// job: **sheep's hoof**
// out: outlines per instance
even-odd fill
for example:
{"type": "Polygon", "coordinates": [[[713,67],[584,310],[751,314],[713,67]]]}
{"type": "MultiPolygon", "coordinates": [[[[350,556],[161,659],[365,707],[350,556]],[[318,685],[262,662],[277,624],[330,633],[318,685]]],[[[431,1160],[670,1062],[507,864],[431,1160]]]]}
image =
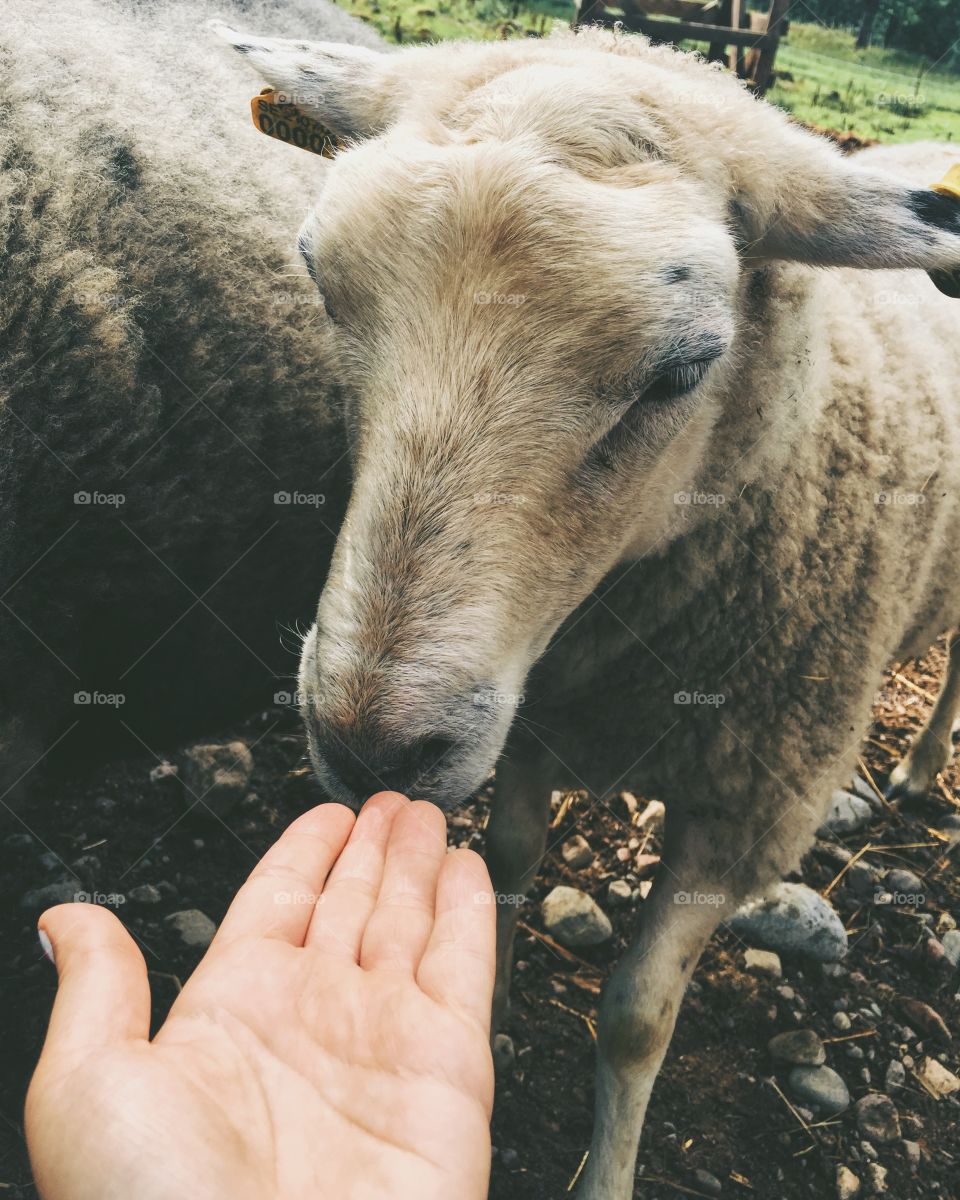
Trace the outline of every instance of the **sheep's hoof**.
{"type": "Polygon", "coordinates": [[[885,797],[888,801],[911,804],[920,802],[926,799],[941,767],[930,769],[933,765],[925,768],[909,754],[901,760],[891,772],[885,792],[885,797]]]}

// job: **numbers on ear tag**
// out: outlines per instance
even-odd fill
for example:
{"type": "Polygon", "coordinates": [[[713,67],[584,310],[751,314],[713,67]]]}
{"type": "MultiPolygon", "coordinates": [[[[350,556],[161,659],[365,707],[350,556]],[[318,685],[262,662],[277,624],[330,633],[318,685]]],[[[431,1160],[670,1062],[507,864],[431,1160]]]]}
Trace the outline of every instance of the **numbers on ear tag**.
{"type": "Polygon", "coordinates": [[[251,113],[254,125],[262,133],[288,144],[331,159],[344,144],[340,138],[319,121],[304,112],[281,93],[271,88],[265,88],[251,100],[251,113]]]}

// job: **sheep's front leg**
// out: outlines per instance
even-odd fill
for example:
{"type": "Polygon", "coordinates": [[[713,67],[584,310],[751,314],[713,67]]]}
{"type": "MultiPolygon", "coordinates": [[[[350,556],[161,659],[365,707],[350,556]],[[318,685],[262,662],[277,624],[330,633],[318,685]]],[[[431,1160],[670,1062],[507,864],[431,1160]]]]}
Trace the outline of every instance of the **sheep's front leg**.
{"type": "Polygon", "coordinates": [[[887,794],[890,799],[902,798],[917,800],[924,798],[932,786],[938,773],[946,767],[952,756],[952,726],[960,710],[960,631],[955,630],[948,638],[948,661],[942,688],[929,718],[906,755],[891,772],[887,794]]]}
{"type": "Polygon", "coordinates": [[[678,853],[670,854],[670,813],[668,807],[668,842],[655,886],[640,909],[634,939],[605,989],[599,1016],[596,1113],[592,1143],[578,1194],[580,1200],[628,1200],[632,1197],[638,1143],[651,1091],[671,1038],[683,994],[702,951],[720,920],[734,910],[737,902],[722,877],[725,866],[720,864],[707,827],[685,837],[678,853]]]}
{"type": "Polygon", "coordinates": [[[507,1012],[518,909],[539,868],[545,850],[549,815],[550,782],[547,765],[539,753],[511,747],[498,767],[494,800],[486,838],[486,859],[497,900],[497,968],[491,1033],[495,1034],[501,1027],[507,1012]]]}

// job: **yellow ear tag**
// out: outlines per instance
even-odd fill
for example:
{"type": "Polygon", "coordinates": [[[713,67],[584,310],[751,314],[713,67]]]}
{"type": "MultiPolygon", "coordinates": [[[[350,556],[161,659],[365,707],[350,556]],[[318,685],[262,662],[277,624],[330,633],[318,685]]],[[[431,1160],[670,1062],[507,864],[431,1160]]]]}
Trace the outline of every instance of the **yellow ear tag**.
{"type": "Polygon", "coordinates": [[[950,196],[960,201],[960,161],[951,166],[941,181],[932,185],[932,190],[941,194],[950,196]]]}
{"type": "Polygon", "coordinates": [[[307,114],[285,98],[284,94],[271,88],[265,88],[251,100],[251,113],[254,125],[260,132],[283,142],[328,158],[333,158],[337,150],[343,148],[343,141],[320,122],[307,114]]]}

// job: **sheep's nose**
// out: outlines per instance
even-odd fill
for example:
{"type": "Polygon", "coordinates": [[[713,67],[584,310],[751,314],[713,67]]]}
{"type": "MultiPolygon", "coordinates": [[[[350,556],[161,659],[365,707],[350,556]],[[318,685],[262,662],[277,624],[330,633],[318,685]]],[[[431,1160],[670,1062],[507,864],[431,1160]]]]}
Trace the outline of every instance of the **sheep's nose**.
{"type": "Polygon", "coordinates": [[[320,726],[314,729],[317,750],[332,778],[329,782],[340,785],[361,803],[372,794],[382,790],[415,793],[417,782],[426,778],[448,758],[455,747],[454,740],[441,735],[427,736],[402,744],[382,737],[370,736],[320,726]]]}

